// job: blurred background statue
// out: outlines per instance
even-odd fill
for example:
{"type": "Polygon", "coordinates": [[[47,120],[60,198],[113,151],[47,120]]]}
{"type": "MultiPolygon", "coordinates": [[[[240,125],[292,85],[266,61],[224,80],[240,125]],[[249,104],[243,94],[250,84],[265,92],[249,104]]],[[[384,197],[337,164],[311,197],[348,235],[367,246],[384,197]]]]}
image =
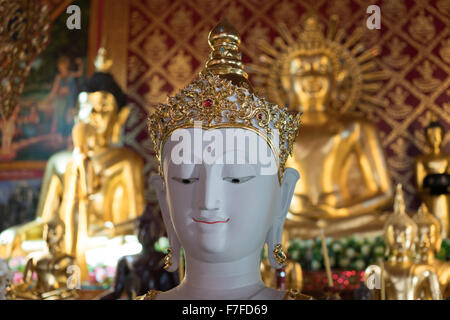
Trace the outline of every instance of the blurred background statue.
{"type": "Polygon", "coordinates": [[[80,91],[78,112],[72,134],[74,142],[74,150],[59,152],[50,158],[46,167],[36,219],[31,222],[5,230],[0,236],[0,253],[6,257],[25,254],[21,247],[22,241],[42,239],[42,221],[48,221],[58,214],[66,225],[65,244],[66,251],[76,257],[82,272],[82,280],[87,279],[87,268],[84,257],[89,236],[104,235],[110,238],[119,235],[133,233],[134,221],[144,210],[144,185],[142,181],[143,160],[137,153],[127,148],[114,145],[119,142],[121,130],[131,110],[125,106],[126,97],[111,75],[107,72],[112,64],[105,49],[101,48],[95,61],[96,71],[93,76],[86,81],[80,91]]]}
{"type": "Polygon", "coordinates": [[[118,142],[120,128],[125,122],[130,112],[129,108],[125,107],[126,97],[112,76],[106,72],[111,66],[112,62],[108,59],[106,50],[102,48],[95,62],[97,72],[85,82],[79,95],[78,123],[74,127],[72,133],[74,145],[74,149],[64,175],[62,193],[62,200],[59,213],[66,224],[65,245],[66,251],[76,256],[81,269],[82,281],[88,278],[85,254],[88,247],[88,238],[92,236],[104,235],[110,238],[125,234],[134,234],[134,220],[142,214],[144,206],[144,185],[142,179],[143,160],[138,154],[130,149],[111,145],[111,142],[118,142]]]}
{"type": "Polygon", "coordinates": [[[384,238],[386,245],[386,249],[387,261],[381,264],[381,267],[377,265],[372,265],[367,268],[365,272],[366,285],[371,289],[381,289],[381,291],[373,291],[375,298],[380,298],[383,300],[408,300],[427,299],[438,300],[442,299],[438,278],[432,266],[414,262],[414,247],[418,229],[416,224],[406,213],[403,195],[402,187],[399,183],[397,187],[394,206],[394,214],[387,220],[384,230],[384,238]],[[373,278],[381,286],[378,288],[374,287],[373,278]],[[376,292],[380,292],[380,296],[376,297],[376,292]]]}
{"type": "Polygon", "coordinates": [[[359,41],[363,33],[359,28],[342,43],[342,30],[335,36],[335,19],[330,23],[328,34],[324,35],[323,28],[316,16],[309,16],[304,21],[296,40],[283,24],[280,28],[281,38],[276,39],[273,47],[265,42],[260,43],[260,48],[266,54],[261,57],[262,64],[251,67],[253,71],[261,76],[262,85],[266,90],[268,97],[280,105],[288,105],[290,110],[302,112],[302,130],[295,143],[292,157],[288,161],[288,166],[297,169],[302,177],[296,186],[295,193],[286,224],[290,237],[310,238],[319,236],[320,230],[318,224],[322,225],[327,236],[333,237],[371,230],[381,230],[388,215],[381,212],[392,203],[393,190],[383,149],[381,145],[376,127],[367,119],[344,112],[355,105],[360,99],[371,100],[368,94],[380,87],[379,80],[386,76],[383,71],[376,71],[376,65],[372,60],[379,52],[376,47],[362,53],[362,45],[359,41]]]}
{"type": "Polygon", "coordinates": [[[449,212],[450,204],[450,154],[444,153],[441,148],[445,133],[444,128],[434,115],[432,120],[425,129],[425,137],[429,148],[429,152],[423,155],[418,156],[415,160],[416,183],[421,197],[423,201],[427,206],[432,214],[440,221],[441,227],[441,233],[443,238],[448,238],[450,235],[449,212]]]}
{"type": "Polygon", "coordinates": [[[155,217],[153,217],[148,212],[139,218],[138,223],[138,238],[142,246],[142,252],[136,255],[126,256],[120,259],[117,265],[115,278],[113,288],[99,299],[106,300],[119,299],[124,293],[128,299],[134,299],[138,296],[142,295],[153,289],[154,290],[166,291],[174,287],[179,284],[178,273],[172,273],[163,269],[164,265],[164,254],[155,250],[155,244],[162,235],[163,228],[158,222],[155,217]]]}
{"type": "Polygon", "coordinates": [[[8,293],[8,299],[56,300],[59,299],[76,299],[78,296],[75,288],[78,283],[76,277],[79,276],[75,266],[75,258],[63,252],[62,243],[64,236],[65,225],[56,214],[54,219],[46,224],[44,228],[44,239],[47,244],[47,250],[43,252],[38,252],[31,254],[27,261],[21,283],[12,285],[8,293]],[[36,279],[34,282],[33,275],[36,272],[36,279]],[[74,278],[69,277],[73,272],[74,278]],[[75,279],[75,283],[71,282],[75,279]]]}
{"type": "Polygon", "coordinates": [[[441,292],[444,299],[450,298],[450,263],[436,259],[435,254],[439,252],[441,248],[442,238],[440,230],[440,223],[434,216],[430,214],[425,204],[422,204],[417,214],[413,218],[418,227],[418,234],[416,247],[417,251],[417,262],[431,266],[434,268],[434,272],[437,274],[441,288],[441,292]]]}

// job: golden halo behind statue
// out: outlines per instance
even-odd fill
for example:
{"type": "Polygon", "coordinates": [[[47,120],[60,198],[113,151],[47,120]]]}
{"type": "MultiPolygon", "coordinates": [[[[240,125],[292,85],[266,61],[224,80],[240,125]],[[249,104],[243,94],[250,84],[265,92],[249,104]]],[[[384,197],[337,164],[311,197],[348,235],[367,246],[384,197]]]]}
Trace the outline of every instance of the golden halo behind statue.
{"type": "Polygon", "coordinates": [[[323,31],[323,26],[316,15],[311,14],[302,20],[301,29],[290,32],[284,24],[279,25],[280,36],[275,38],[273,46],[265,41],[258,42],[258,47],[262,52],[258,65],[252,64],[247,70],[255,76],[254,82],[256,86],[264,90],[266,98],[279,105],[285,105],[288,99],[281,82],[282,75],[286,73],[288,64],[296,56],[311,56],[324,55],[329,59],[333,69],[332,73],[335,80],[335,88],[332,99],[333,107],[343,113],[354,107],[360,100],[379,105],[383,104],[371,95],[382,87],[382,80],[388,78],[387,70],[380,70],[374,59],[380,52],[380,48],[376,46],[366,50],[361,40],[364,34],[363,27],[357,28],[346,38],[344,29],[339,29],[336,33],[337,21],[337,16],[332,16],[328,25],[327,34],[323,31]]]}

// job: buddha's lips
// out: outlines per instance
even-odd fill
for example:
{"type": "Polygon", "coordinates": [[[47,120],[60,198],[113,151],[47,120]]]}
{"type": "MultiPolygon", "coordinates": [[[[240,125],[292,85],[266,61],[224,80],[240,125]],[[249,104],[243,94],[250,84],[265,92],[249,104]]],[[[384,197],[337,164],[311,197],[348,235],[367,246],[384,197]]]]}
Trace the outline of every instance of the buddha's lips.
{"type": "Polygon", "coordinates": [[[198,220],[195,218],[193,218],[194,221],[200,223],[210,224],[225,223],[229,222],[230,219],[228,218],[227,220],[221,221],[212,221],[210,222],[206,221],[198,220]]]}

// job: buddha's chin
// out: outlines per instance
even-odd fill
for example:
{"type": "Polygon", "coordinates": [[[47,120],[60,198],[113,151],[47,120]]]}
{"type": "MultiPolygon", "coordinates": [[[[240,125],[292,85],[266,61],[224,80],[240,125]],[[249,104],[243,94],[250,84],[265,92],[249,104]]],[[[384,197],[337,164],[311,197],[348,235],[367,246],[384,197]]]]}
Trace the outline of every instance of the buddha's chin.
{"type": "Polygon", "coordinates": [[[226,236],[226,232],[209,232],[207,233],[202,233],[198,235],[199,244],[201,248],[201,250],[203,250],[207,253],[220,253],[225,251],[227,242],[226,236]]]}

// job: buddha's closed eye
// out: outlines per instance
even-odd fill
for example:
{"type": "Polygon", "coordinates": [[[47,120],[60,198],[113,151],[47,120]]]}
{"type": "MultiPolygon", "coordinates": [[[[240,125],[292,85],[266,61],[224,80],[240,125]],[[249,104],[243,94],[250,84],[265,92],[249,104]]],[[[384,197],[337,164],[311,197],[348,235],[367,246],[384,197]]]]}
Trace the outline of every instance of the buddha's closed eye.
{"type": "Polygon", "coordinates": [[[186,178],[172,177],[172,179],[180,183],[185,184],[191,184],[199,180],[199,178],[186,178]]]}
{"type": "Polygon", "coordinates": [[[224,177],[223,180],[234,184],[241,184],[247,182],[255,177],[256,176],[249,176],[245,177],[224,177]]]}
{"type": "MultiPolygon", "coordinates": [[[[224,177],[223,180],[234,184],[241,184],[247,182],[255,177],[256,176],[249,176],[245,177],[224,177]]],[[[185,184],[191,184],[199,180],[199,178],[186,178],[172,177],[172,179],[180,183],[185,184]]]]}

